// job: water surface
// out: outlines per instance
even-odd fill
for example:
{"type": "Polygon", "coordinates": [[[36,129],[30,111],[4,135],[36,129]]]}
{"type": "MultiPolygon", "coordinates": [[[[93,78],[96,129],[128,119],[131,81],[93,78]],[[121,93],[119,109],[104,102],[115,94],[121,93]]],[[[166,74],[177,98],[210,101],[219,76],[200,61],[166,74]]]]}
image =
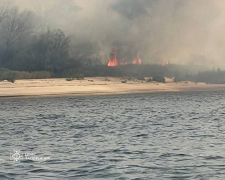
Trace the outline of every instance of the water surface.
{"type": "Polygon", "coordinates": [[[41,179],[45,180],[78,179],[111,179],[123,180],[130,179],[134,180],[161,179],[225,179],[225,107],[224,92],[195,92],[191,93],[169,93],[134,95],[83,97],[50,98],[30,99],[0,100],[0,179],[33,180],[41,179]],[[34,153],[36,157],[47,158],[44,160],[26,159],[24,155],[30,153],[34,153]],[[15,159],[18,152],[22,157],[15,159]]]}

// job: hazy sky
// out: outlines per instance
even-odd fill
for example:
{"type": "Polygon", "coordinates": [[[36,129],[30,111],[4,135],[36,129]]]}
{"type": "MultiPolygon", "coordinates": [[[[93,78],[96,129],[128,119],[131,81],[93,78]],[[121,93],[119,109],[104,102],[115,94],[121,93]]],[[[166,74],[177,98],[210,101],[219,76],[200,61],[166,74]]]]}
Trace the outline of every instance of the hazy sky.
{"type": "Polygon", "coordinates": [[[74,14],[70,14],[63,5],[73,4],[73,0],[15,0],[20,7],[31,9],[37,13],[44,13],[50,9],[57,1],[62,4],[58,6],[54,6],[55,10],[51,11],[52,15],[49,19],[45,18],[51,26],[59,26],[69,34],[74,34],[80,37],[86,38],[91,41],[97,41],[101,49],[102,56],[106,58],[114,44],[122,44],[139,50],[145,63],[152,62],[158,62],[169,61],[177,63],[186,63],[209,64],[213,66],[220,66],[225,67],[224,58],[225,60],[225,17],[225,0],[74,0],[78,8],[74,14]],[[66,14],[63,19],[61,14],[66,14]]]}

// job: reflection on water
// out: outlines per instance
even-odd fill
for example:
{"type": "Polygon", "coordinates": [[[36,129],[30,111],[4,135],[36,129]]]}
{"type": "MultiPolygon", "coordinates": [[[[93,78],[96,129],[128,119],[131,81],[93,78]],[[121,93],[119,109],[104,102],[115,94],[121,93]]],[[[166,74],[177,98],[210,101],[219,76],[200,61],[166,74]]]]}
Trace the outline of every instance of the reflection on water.
{"type": "Polygon", "coordinates": [[[0,179],[46,179],[50,180],[63,179],[116,179],[120,180],[129,179],[224,179],[225,175],[225,107],[224,92],[200,92],[198,93],[172,93],[164,94],[132,95],[89,97],[53,98],[13,100],[0,100],[0,179]],[[14,162],[16,150],[23,155],[18,162],[14,162]],[[34,158],[26,158],[27,153],[33,153],[32,157],[47,158],[41,161],[34,158]]]}

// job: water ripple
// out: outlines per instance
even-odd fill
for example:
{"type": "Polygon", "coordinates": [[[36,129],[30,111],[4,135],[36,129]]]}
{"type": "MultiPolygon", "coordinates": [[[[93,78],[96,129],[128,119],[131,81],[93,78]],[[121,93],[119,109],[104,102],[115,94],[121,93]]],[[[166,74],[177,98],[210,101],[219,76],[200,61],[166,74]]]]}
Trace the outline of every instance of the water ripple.
{"type": "Polygon", "coordinates": [[[1,100],[0,113],[0,179],[23,179],[27,180],[36,179],[50,180],[73,179],[110,179],[125,180],[130,179],[134,180],[165,179],[224,179],[225,175],[225,142],[225,126],[224,122],[225,112],[224,92],[201,92],[197,93],[179,93],[112,96],[90,97],[76,97],[31,99],[1,100]],[[38,157],[50,159],[20,159],[15,163],[15,150],[21,153],[33,153],[38,157]]]}

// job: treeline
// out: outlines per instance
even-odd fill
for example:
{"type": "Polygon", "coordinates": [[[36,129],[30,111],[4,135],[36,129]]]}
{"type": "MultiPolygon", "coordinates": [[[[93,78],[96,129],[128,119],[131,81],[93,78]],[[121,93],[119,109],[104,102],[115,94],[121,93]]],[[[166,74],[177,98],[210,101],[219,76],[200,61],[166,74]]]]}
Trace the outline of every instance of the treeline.
{"type": "Polygon", "coordinates": [[[28,11],[20,11],[17,7],[8,5],[4,7],[0,7],[0,68],[7,68],[12,70],[25,71],[48,71],[52,73],[60,73],[72,67],[74,68],[83,64],[93,65],[94,64],[99,64],[100,60],[97,55],[95,56],[93,55],[97,53],[97,51],[93,43],[82,40],[76,37],[70,37],[66,35],[63,31],[58,29],[52,30],[47,27],[43,27],[41,24],[41,19],[33,13],[28,11]]]}
{"type": "Polygon", "coordinates": [[[191,70],[185,66],[179,65],[171,65],[165,66],[157,65],[151,64],[153,65],[144,65],[140,66],[136,65],[132,65],[113,67],[108,67],[105,65],[88,66],[84,65],[78,66],[74,68],[70,68],[66,70],[61,72],[55,73],[48,71],[17,71],[6,69],[0,68],[0,81],[5,80],[12,82],[17,79],[34,79],[57,78],[66,78],[77,79],[78,76],[87,77],[108,77],[106,76],[114,77],[135,78],[143,81],[146,77],[150,77],[161,78],[166,77],[173,78],[175,83],[176,82],[188,81],[195,82],[204,82],[208,84],[225,84],[225,71],[220,70],[214,71],[206,71],[195,73],[191,73],[191,70]]]}
{"type": "Polygon", "coordinates": [[[207,71],[203,71],[193,75],[194,74],[185,74],[187,75],[182,74],[175,76],[175,82],[185,81],[200,82],[204,82],[208,84],[225,84],[225,71],[218,69],[219,70],[207,71]]]}
{"type": "Polygon", "coordinates": [[[161,76],[168,77],[172,78],[176,76],[180,76],[184,74],[189,74],[190,70],[185,67],[186,66],[172,64],[167,66],[165,66],[154,64],[139,65],[135,65],[129,64],[131,65],[112,67],[107,67],[106,65],[88,66],[81,66],[78,68],[72,69],[74,68],[72,68],[65,72],[59,73],[59,77],[72,76],[76,74],[77,72],[82,73],[87,77],[99,76],[102,77],[108,76],[115,77],[133,77],[137,78],[142,77],[146,77],[161,76]]]}
{"type": "Polygon", "coordinates": [[[131,65],[115,67],[107,67],[106,65],[102,65],[100,56],[99,55],[100,48],[97,43],[93,42],[73,36],[67,36],[61,29],[52,29],[41,24],[42,19],[30,11],[21,11],[15,6],[8,5],[0,7],[0,80],[14,81],[14,79],[23,79],[65,77],[72,78],[77,76],[77,74],[82,74],[82,76],[96,76],[131,77],[141,78],[146,77],[175,77],[175,82],[184,81],[188,81],[212,83],[225,83],[225,71],[218,70],[216,71],[195,72],[192,67],[188,67],[184,66],[171,64],[166,66],[156,65],[143,65],[141,66],[131,65]]]}
{"type": "MultiPolygon", "coordinates": [[[[148,64],[150,65],[144,65],[140,66],[136,65],[132,65],[113,67],[101,66],[87,67],[83,67],[79,69],[81,71],[78,71],[84,74],[84,75],[89,77],[94,76],[100,76],[105,77],[103,76],[120,77],[131,77],[139,79],[144,79],[144,77],[164,77],[173,78],[175,83],[176,82],[186,81],[197,82],[204,82],[208,84],[225,84],[225,71],[219,69],[217,70],[207,70],[200,72],[193,71],[190,66],[179,65],[173,64],[165,66],[153,64],[148,64]]],[[[76,70],[72,70],[60,75],[61,76],[73,76],[75,72],[78,72],[76,70]]]]}

